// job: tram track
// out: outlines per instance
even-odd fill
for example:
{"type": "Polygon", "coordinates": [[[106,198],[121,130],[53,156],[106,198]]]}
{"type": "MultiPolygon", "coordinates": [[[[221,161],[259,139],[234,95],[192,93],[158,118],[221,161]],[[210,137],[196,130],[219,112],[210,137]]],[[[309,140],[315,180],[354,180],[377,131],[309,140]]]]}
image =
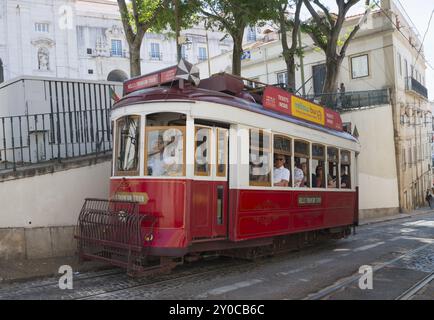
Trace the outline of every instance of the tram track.
{"type": "MultiPolygon", "coordinates": [[[[327,299],[331,297],[336,293],[348,287],[360,279],[361,274],[358,273],[345,278],[340,280],[336,283],[317,292],[307,296],[302,300],[316,300],[327,299]]],[[[372,271],[374,273],[401,260],[409,257],[427,248],[433,244],[429,243],[409,251],[395,258],[385,262],[373,267],[372,271]]],[[[432,281],[434,277],[434,273],[432,273],[426,277],[418,282],[410,288],[397,297],[396,299],[406,300],[402,298],[410,298],[416,294],[425,286],[432,281]]]]}
{"type": "Polygon", "coordinates": [[[430,284],[430,282],[434,280],[434,272],[431,273],[416,283],[397,297],[396,296],[395,300],[409,300],[413,298],[416,295],[424,288],[428,285],[430,284]]]}
{"type": "Polygon", "coordinates": [[[0,290],[1,299],[26,299],[27,296],[31,296],[44,293],[44,298],[51,299],[60,299],[85,300],[123,292],[134,289],[143,288],[155,285],[163,284],[201,276],[224,270],[231,270],[234,268],[245,267],[256,263],[251,261],[229,259],[222,261],[216,262],[214,258],[206,261],[201,261],[199,265],[183,265],[180,269],[176,269],[168,274],[156,275],[151,277],[131,278],[126,275],[124,270],[112,270],[107,272],[90,275],[78,278],[74,277],[74,289],[70,291],[68,290],[60,290],[57,281],[52,280],[47,283],[38,284],[19,289],[10,294],[1,295],[1,291],[9,291],[10,287],[0,290]]]}

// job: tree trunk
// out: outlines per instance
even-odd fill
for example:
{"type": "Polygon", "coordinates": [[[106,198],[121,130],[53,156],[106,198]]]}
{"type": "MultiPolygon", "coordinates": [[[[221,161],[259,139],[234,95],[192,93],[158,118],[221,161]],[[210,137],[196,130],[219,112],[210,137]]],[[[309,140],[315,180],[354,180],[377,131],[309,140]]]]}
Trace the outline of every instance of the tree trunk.
{"type": "Polygon", "coordinates": [[[296,83],[295,82],[295,63],[294,54],[292,54],[287,58],[289,59],[285,59],[287,70],[287,76],[288,80],[287,84],[288,86],[288,90],[291,92],[295,92],[296,83]]]}
{"type": "Polygon", "coordinates": [[[179,43],[180,31],[180,17],[179,4],[179,0],[174,0],[175,28],[176,43],[177,61],[178,63],[181,59],[182,51],[181,46],[183,46],[179,43]]]}
{"type": "Polygon", "coordinates": [[[332,57],[327,57],[326,64],[326,77],[322,93],[326,94],[321,97],[321,104],[325,105],[325,106],[329,107],[333,105],[335,99],[333,94],[337,92],[337,88],[338,86],[337,81],[342,60],[336,55],[332,57]]]}
{"type": "Polygon", "coordinates": [[[234,38],[233,54],[232,69],[232,74],[235,75],[241,76],[241,57],[243,52],[242,45],[242,37],[240,38],[234,38]]]}
{"type": "Polygon", "coordinates": [[[140,44],[138,47],[132,46],[130,46],[130,73],[131,77],[141,76],[141,68],[140,49],[140,44]]]}

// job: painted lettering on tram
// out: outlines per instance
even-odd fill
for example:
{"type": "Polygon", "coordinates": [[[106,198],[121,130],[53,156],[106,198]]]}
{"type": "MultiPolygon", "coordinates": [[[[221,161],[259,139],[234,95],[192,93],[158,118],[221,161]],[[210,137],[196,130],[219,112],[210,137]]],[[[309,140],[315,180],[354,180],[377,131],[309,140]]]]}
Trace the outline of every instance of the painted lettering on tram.
{"type": "Polygon", "coordinates": [[[320,196],[309,196],[299,195],[298,198],[298,204],[301,205],[317,204],[321,204],[322,202],[322,197],[320,196]]]}
{"type": "Polygon", "coordinates": [[[114,200],[123,201],[130,201],[137,202],[142,205],[147,204],[147,203],[149,199],[148,194],[145,192],[116,192],[114,195],[114,200]]]}

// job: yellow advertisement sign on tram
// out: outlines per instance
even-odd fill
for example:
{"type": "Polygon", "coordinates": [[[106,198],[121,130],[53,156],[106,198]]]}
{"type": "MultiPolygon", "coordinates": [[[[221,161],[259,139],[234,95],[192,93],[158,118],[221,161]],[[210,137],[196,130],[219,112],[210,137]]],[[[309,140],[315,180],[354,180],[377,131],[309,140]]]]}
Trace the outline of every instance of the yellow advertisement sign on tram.
{"type": "Polygon", "coordinates": [[[296,117],[316,123],[321,125],[325,125],[325,112],[323,107],[317,105],[299,98],[292,94],[291,101],[291,114],[296,117]]]}

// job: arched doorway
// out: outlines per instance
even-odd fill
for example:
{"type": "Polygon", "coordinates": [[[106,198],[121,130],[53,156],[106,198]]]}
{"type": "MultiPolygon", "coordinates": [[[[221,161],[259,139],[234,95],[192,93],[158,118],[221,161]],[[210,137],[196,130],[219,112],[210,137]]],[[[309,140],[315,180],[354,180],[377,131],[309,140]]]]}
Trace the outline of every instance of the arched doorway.
{"type": "Polygon", "coordinates": [[[1,59],[0,60],[0,83],[4,82],[4,74],[3,63],[1,59]]]}
{"type": "Polygon", "coordinates": [[[126,73],[124,71],[120,70],[112,70],[108,75],[107,79],[108,81],[121,82],[122,82],[129,78],[128,77],[126,73]]]}

